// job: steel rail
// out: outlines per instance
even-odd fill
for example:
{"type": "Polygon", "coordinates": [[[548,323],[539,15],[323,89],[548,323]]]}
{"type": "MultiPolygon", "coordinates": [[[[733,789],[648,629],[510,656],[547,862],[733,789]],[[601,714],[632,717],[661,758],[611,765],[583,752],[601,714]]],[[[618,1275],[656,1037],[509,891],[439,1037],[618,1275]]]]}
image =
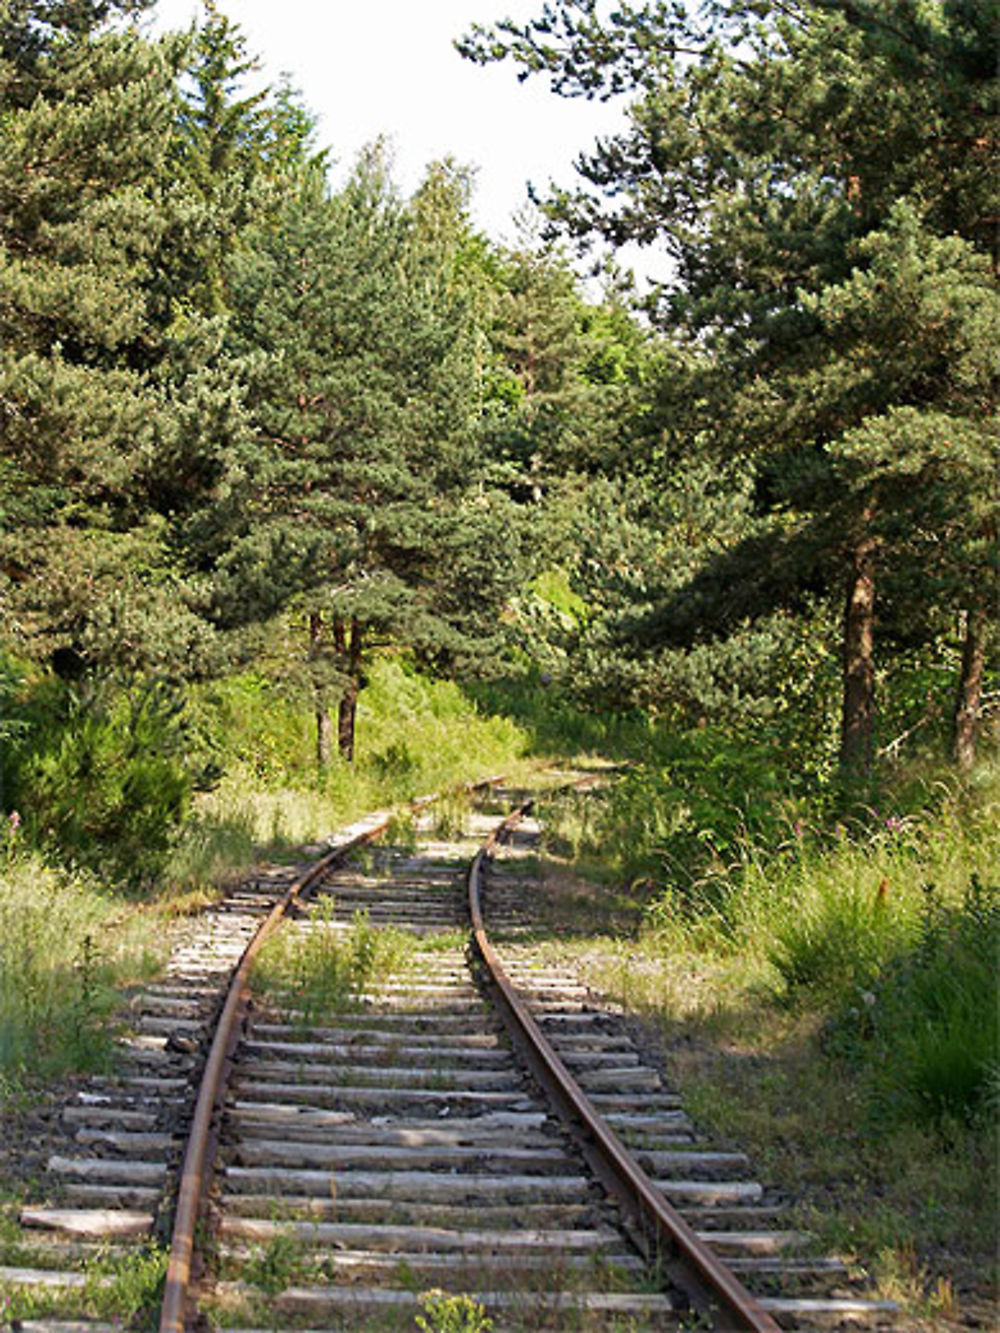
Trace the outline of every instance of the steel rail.
{"type": "MultiPolygon", "coordinates": [[[[232,974],[202,1076],[181,1170],[158,1333],[184,1333],[192,1273],[195,1231],[203,1206],[213,1158],[212,1124],[225,1094],[229,1071],[249,999],[249,972],[255,957],[296,900],[349,853],[383,833],[391,822],[393,811],[373,816],[377,821],[325,855],[293,883],[282,898],[277,901],[248,944],[232,974]]],[[[492,777],[459,789],[468,793],[492,787],[504,779],[492,777]]],[[[411,802],[411,809],[419,810],[434,802],[436,796],[423,796],[411,802]]]]}
{"type": "Polygon", "coordinates": [[[349,853],[382,833],[392,817],[388,814],[324,856],[293,883],[282,898],[275,903],[245,949],[231,977],[225,1001],[215,1032],[202,1076],[181,1170],[159,1328],[161,1333],[184,1333],[194,1251],[194,1238],[211,1169],[211,1124],[225,1092],[227,1072],[249,1000],[249,972],[256,955],[298,898],[349,853]]]}
{"type": "Polygon", "coordinates": [[[664,1197],[599,1114],[548,1041],[513,986],[488,938],[483,918],[481,883],[483,862],[492,857],[500,840],[513,831],[532,807],[530,800],[509,816],[493,833],[475,857],[468,875],[469,904],[475,947],[486,969],[492,992],[514,1042],[579,1144],[589,1164],[609,1191],[616,1197],[653,1258],[658,1259],[668,1275],[699,1305],[716,1306],[716,1327],[721,1330],[750,1330],[754,1333],[781,1333],[780,1326],[664,1197]]]}

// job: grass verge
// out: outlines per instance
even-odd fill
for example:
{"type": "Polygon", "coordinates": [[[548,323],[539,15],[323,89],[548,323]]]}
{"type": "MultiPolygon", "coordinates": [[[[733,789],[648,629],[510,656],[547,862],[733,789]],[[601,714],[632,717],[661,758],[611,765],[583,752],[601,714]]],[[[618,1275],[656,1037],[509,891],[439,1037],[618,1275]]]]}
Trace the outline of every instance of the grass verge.
{"type": "MultiPolygon", "coordinates": [[[[668,812],[646,811],[648,822],[662,821],[662,873],[657,879],[621,880],[622,851],[593,837],[596,816],[571,800],[556,804],[544,868],[552,952],[571,951],[592,982],[647,1020],[672,1076],[701,1126],[751,1154],[759,1176],[789,1192],[798,1222],[816,1234],[818,1245],[865,1264],[881,1294],[902,1301],[913,1328],[995,1327],[997,1290],[997,965],[1000,953],[1000,772],[986,765],[968,783],[924,781],[925,804],[909,792],[904,814],[894,807],[850,824],[789,821],[785,838],[734,845],[726,859],[715,854],[707,827],[701,875],[671,880],[668,812]]],[[[637,801],[633,774],[627,800],[637,801]]]]}
{"type": "Polygon", "coordinates": [[[52,1076],[71,1071],[107,1068],[112,1058],[115,1013],[123,990],[153,974],[163,958],[156,923],[146,908],[114,898],[86,871],[69,872],[47,865],[36,853],[9,851],[0,862],[0,1098],[13,1095],[22,1076],[52,1076]]]}

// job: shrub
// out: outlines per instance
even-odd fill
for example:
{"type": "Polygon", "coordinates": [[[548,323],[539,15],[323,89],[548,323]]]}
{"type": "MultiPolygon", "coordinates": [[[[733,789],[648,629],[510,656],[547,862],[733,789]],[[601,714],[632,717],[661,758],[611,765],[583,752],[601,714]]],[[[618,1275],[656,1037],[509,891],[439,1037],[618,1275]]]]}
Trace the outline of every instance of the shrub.
{"type": "Polygon", "coordinates": [[[789,815],[798,800],[793,781],[783,774],[779,755],[770,741],[724,734],[710,728],[678,733],[659,733],[649,747],[653,758],[632,765],[602,797],[579,850],[607,860],[627,879],[647,879],[658,887],[668,889],[674,901],[697,912],[707,904],[714,906],[730,892],[725,877],[740,861],[750,842],[759,850],[775,847],[788,833],[789,815]]]}
{"type": "Polygon", "coordinates": [[[204,758],[227,771],[238,770],[255,786],[287,782],[290,777],[307,783],[315,777],[315,748],[312,710],[304,694],[300,697],[262,676],[247,672],[192,689],[190,711],[193,736],[204,758]]]}
{"type": "Polygon", "coordinates": [[[187,811],[195,780],[187,762],[182,698],[162,681],[140,681],[127,686],[108,680],[73,687],[51,677],[35,683],[20,708],[22,733],[12,747],[7,799],[22,816],[26,834],[38,845],[49,844],[64,857],[134,887],[153,882],[163,867],[178,826],[187,811]]]}
{"type": "Polygon", "coordinates": [[[898,1119],[941,1121],[951,1114],[967,1118],[985,1109],[1000,1068],[1000,1042],[997,962],[1000,958],[1000,887],[986,888],[974,875],[959,906],[945,904],[930,885],[920,936],[915,946],[891,961],[874,982],[871,1002],[872,1048],[869,1055],[875,1106],[880,1113],[898,1119]]]}

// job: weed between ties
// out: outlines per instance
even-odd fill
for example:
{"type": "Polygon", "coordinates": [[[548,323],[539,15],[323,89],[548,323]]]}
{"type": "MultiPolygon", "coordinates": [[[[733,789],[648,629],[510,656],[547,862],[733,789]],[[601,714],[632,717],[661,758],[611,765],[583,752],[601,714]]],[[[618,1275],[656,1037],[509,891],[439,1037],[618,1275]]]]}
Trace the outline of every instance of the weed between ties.
{"type": "Polygon", "coordinates": [[[278,1005],[291,1003],[303,1024],[313,1023],[325,1016],[360,1009],[366,996],[401,970],[413,955],[414,939],[393,927],[373,927],[366,912],[356,912],[346,931],[338,923],[334,899],[326,896],[308,917],[306,930],[290,923],[264,947],[251,972],[251,983],[262,995],[278,1005]]]}

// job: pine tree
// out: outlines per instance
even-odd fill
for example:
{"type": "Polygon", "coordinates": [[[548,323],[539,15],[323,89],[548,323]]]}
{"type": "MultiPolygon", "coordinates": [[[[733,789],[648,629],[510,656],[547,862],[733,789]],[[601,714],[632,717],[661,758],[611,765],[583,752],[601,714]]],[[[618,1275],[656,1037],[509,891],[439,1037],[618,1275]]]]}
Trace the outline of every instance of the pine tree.
{"type": "Polygon", "coordinates": [[[225,350],[226,306],[222,263],[253,219],[273,208],[281,175],[313,160],[309,117],[287,87],[270,99],[239,97],[238,82],[250,66],[239,31],[211,9],[205,32],[148,43],[124,20],[144,6],[123,5],[8,5],[5,11],[2,97],[7,131],[0,154],[2,323],[0,496],[4,514],[0,546],[9,626],[22,647],[69,673],[113,669],[201,674],[221,666],[226,652],[211,621],[210,572],[227,541],[218,524],[245,461],[244,368],[225,350]],[[177,82],[190,67],[196,75],[191,101],[180,99],[177,82]]]}
{"type": "MultiPolygon", "coordinates": [[[[797,0],[793,4],[731,0],[697,8],[660,2],[620,6],[604,21],[590,0],[560,0],[527,26],[506,22],[468,38],[464,52],[479,61],[514,57],[527,72],[544,72],[563,95],[632,94],[629,129],[581,160],[584,188],[554,196],[549,211],[572,234],[661,245],[677,274],[656,308],[663,325],[711,355],[702,386],[706,431],[697,447],[755,463],[761,512],[774,518],[770,549],[781,556],[780,576],[767,589],[757,561],[735,557],[706,571],[720,584],[705,610],[725,599],[739,563],[747,579],[742,604],[750,614],[765,614],[776,594],[794,598],[809,584],[843,588],[841,760],[845,768],[864,767],[873,752],[877,595],[908,580],[930,604],[941,587],[918,554],[933,522],[948,548],[933,564],[947,576],[957,610],[994,566],[972,555],[996,529],[995,512],[976,498],[996,461],[996,384],[985,355],[996,328],[995,127],[995,7],[988,0],[915,6],[907,0],[797,0]],[[954,463],[944,482],[943,449],[950,438],[954,463]]],[[[973,631],[958,714],[971,734],[981,650],[975,604],[965,619],[973,631]]]]}
{"type": "Polygon", "coordinates": [[[0,158],[0,560],[10,617],[22,645],[75,670],[115,652],[126,661],[132,656],[127,636],[115,627],[123,588],[144,584],[147,608],[166,599],[163,528],[145,509],[138,479],[153,451],[163,420],[163,399],[139,369],[150,333],[145,286],[162,227],[149,186],[160,170],[171,119],[175,45],[153,46],[119,21],[143,8],[131,3],[28,4],[7,2],[0,13],[0,104],[4,126],[0,158]]]}
{"type": "Polygon", "coordinates": [[[168,164],[170,183],[190,201],[183,235],[177,239],[174,257],[185,300],[210,317],[225,314],[228,304],[225,283],[226,261],[252,223],[276,207],[286,172],[296,172],[307,159],[321,164],[323,156],[310,154],[315,122],[286,81],[275,91],[262,86],[248,92],[245,85],[259,68],[240,27],[221,12],[212,0],[204,0],[204,19],[194,32],[177,94],[177,112],[168,164]]]}
{"type": "Polygon", "coordinates": [[[223,577],[245,585],[253,581],[274,612],[291,604],[308,619],[308,667],[317,703],[317,760],[328,763],[333,728],[325,719],[330,701],[338,699],[338,746],[343,757],[353,757],[356,704],[369,654],[381,644],[407,644],[429,654],[460,654],[472,648],[456,583],[457,568],[469,557],[468,531],[486,531],[475,506],[480,477],[474,441],[475,357],[463,292],[442,267],[441,231],[428,237],[426,195],[417,222],[395,193],[381,149],[365,155],[345,189],[329,199],[308,182],[274,226],[262,230],[234,268],[239,334],[245,346],[268,351],[251,398],[258,450],[248,471],[244,532],[222,564],[223,577]]]}

